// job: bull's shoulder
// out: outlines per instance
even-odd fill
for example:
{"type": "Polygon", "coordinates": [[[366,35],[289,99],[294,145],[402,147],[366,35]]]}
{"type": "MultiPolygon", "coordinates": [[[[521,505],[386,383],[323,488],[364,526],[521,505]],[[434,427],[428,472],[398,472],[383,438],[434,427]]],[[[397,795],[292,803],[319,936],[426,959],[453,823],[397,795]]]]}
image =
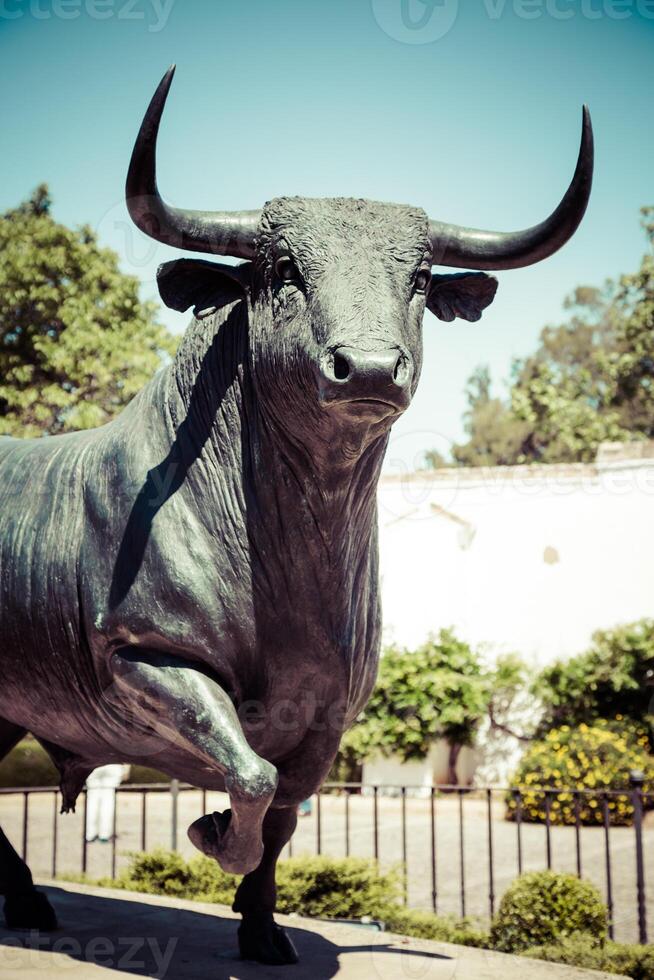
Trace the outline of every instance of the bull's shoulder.
{"type": "Polygon", "coordinates": [[[81,484],[82,462],[85,447],[89,442],[89,434],[81,432],[57,436],[29,439],[3,438],[0,442],[0,514],[5,514],[5,520],[16,514],[29,515],[29,523],[37,526],[44,518],[70,506],[78,495],[81,484]]]}

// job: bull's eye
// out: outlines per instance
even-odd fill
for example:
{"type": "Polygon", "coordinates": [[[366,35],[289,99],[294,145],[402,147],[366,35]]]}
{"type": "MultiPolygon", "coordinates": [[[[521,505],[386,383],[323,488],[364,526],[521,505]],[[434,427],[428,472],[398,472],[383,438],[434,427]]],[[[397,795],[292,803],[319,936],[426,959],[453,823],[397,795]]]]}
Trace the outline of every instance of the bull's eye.
{"type": "Polygon", "coordinates": [[[285,282],[291,282],[299,280],[299,273],[295,263],[289,256],[283,256],[278,258],[275,264],[275,271],[280,281],[285,282]]]}
{"type": "Polygon", "coordinates": [[[431,274],[429,270],[421,268],[415,276],[414,285],[416,293],[425,294],[426,292],[431,280],[431,274]]]}

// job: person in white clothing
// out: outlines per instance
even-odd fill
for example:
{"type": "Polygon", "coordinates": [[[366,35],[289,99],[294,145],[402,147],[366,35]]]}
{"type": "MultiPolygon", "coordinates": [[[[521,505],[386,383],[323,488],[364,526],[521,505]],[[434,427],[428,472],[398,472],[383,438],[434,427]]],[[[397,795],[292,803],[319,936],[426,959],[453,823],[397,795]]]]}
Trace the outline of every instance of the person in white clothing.
{"type": "Polygon", "coordinates": [[[86,841],[90,843],[99,839],[102,843],[111,840],[114,830],[115,796],[116,789],[129,773],[130,766],[118,764],[109,764],[95,769],[89,776],[86,783],[87,792],[86,811],[86,826],[85,831],[86,841]]]}

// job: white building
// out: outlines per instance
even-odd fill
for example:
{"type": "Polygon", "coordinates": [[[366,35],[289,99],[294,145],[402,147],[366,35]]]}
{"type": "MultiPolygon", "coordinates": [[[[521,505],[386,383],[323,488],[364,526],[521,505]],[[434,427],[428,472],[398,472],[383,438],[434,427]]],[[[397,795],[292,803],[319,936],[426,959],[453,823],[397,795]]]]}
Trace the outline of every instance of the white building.
{"type": "MultiPolygon", "coordinates": [[[[381,574],[385,642],[394,641],[411,649],[442,627],[453,627],[456,634],[476,646],[485,645],[489,656],[515,651],[535,667],[584,651],[594,631],[654,614],[654,443],[604,444],[594,464],[444,469],[382,478],[379,490],[381,574]]],[[[407,778],[399,781],[396,761],[382,761],[366,768],[365,781],[430,783],[434,768],[430,762],[407,778]]],[[[462,758],[465,779],[472,763],[462,758]]]]}
{"type": "Polygon", "coordinates": [[[423,642],[430,633],[451,625],[457,634],[472,644],[490,644],[494,652],[516,651],[536,667],[583,651],[594,630],[654,614],[654,443],[604,444],[594,464],[444,469],[415,473],[405,477],[383,477],[378,489],[384,638],[411,647],[423,642]]]}

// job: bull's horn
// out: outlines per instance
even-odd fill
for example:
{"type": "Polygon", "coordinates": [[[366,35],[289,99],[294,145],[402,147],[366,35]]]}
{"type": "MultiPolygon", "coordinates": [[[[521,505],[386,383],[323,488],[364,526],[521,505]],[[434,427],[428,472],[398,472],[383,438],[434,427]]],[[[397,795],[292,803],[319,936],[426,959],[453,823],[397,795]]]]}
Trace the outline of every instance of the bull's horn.
{"type": "Polygon", "coordinates": [[[497,270],[518,268],[530,265],[550,256],[568,241],[579,225],[587,207],[592,184],[594,155],[592,127],[588,107],[583,106],[581,143],[575,172],[567,192],[554,212],[541,223],[523,231],[503,233],[467,228],[430,220],[430,236],[432,244],[432,264],[486,270],[497,270]]]}
{"type": "Polygon", "coordinates": [[[254,243],[261,211],[214,212],[190,211],[171,207],[164,202],[159,193],[156,180],[156,147],[159,124],[175,69],[173,64],[161,80],[144,116],[133,150],[126,182],[126,202],[131,217],[139,229],[161,242],[188,250],[250,258],[254,256],[254,243]]]}

